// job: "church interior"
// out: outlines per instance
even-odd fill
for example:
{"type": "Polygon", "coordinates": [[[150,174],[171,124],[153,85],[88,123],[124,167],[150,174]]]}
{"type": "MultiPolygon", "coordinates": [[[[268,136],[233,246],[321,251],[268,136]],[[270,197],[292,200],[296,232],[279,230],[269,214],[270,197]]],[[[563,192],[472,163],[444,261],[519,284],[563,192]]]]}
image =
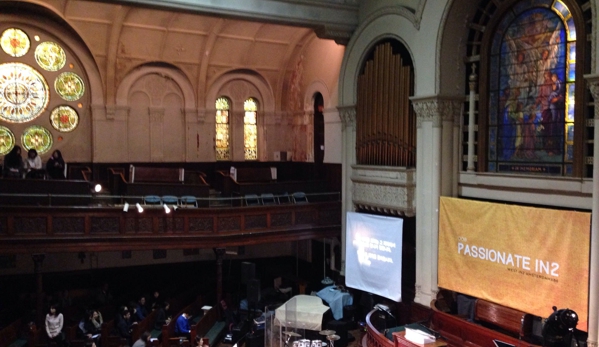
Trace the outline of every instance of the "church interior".
{"type": "Polygon", "coordinates": [[[598,0],[191,0],[4,0],[0,6],[0,347],[73,346],[117,347],[134,344],[148,330],[147,344],[166,347],[211,345],[243,339],[247,347],[294,347],[348,346],[348,337],[363,347],[416,346],[405,327],[425,327],[448,346],[535,346],[599,346],[599,155],[598,127],[599,73],[598,0]],[[271,320],[268,313],[302,295],[317,295],[329,309],[310,330],[271,320]],[[127,340],[117,338],[121,317],[142,307],[149,318],[130,326],[127,340]],[[57,304],[64,317],[63,335],[52,336],[47,328],[50,307],[57,304]],[[185,312],[198,319],[180,341],[175,321],[185,312]],[[80,334],[87,316],[104,315],[94,334],[80,334]],[[344,301],[339,311],[319,293],[331,286],[344,301]],[[372,231],[362,225],[352,217],[375,221],[372,231]],[[375,223],[399,220],[398,228],[375,223]],[[311,336],[312,345],[295,345],[311,336]],[[363,272],[373,278],[355,280],[363,272]]]}

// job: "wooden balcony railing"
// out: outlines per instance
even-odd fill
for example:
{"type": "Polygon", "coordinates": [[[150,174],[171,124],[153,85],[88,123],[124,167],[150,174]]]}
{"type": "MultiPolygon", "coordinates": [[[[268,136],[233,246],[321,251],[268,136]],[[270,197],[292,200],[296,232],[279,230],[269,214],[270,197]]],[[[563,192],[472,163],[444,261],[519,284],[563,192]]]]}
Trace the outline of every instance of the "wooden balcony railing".
{"type": "Polygon", "coordinates": [[[311,203],[232,207],[179,208],[167,214],[161,205],[152,206],[146,205],[143,212],[139,214],[133,203],[125,213],[122,205],[64,207],[52,206],[3,206],[0,210],[0,253],[5,254],[48,252],[71,252],[158,249],[208,248],[260,244],[339,236],[341,231],[341,202],[337,200],[311,203]]]}

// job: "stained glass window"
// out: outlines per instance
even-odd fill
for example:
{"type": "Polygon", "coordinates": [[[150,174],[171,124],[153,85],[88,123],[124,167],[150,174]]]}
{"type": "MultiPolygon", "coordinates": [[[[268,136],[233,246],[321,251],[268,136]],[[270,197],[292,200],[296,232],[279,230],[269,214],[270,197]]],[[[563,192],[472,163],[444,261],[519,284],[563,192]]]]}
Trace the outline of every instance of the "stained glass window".
{"type": "Polygon", "coordinates": [[[229,112],[230,104],[228,99],[224,97],[216,99],[216,120],[215,118],[216,128],[215,144],[216,152],[216,160],[230,160],[229,133],[229,112]]]}
{"type": "Polygon", "coordinates": [[[29,38],[24,31],[16,28],[10,28],[5,30],[0,38],[0,45],[5,53],[13,57],[20,57],[26,54],[29,50],[30,46],[30,42],[29,38]]]}
{"type": "Polygon", "coordinates": [[[53,141],[50,131],[45,128],[41,126],[34,125],[25,129],[22,136],[22,144],[25,150],[36,149],[38,154],[42,154],[48,151],[52,147],[53,141]]]}
{"type": "Polygon", "coordinates": [[[1,126],[0,126],[0,155],[4,155],[8,153],[14,147],[15,143],[15,138],[13,133],[7,127],[1,126]]]}
{"type": "Polygon", "coordinates": [[[76,74],[72,72],[64,72],[59,75],[56,79],[54,85],[56,91],[64,100],[69,101],[75,101],[82,97],[84,93],[84,83],[82,79],[76,74]]]}
{"type": "Polygon", "coordinates": [[[21,123],[33,120],[41,114],[47,106],[49,101],[49,94],[48,87],[44,78],[39,72],[25,64],[13,62],[9,63],[0,64],[0,119],[10,122],[17,123],[21,123]]]}
{"type": "Polygon", "coordinates": [[[53,127],[57,130],[61,132],[69,132],[73,130],[77,127],[79,120],[78,114],[75,109],[66,105],[62,105],[64,106],[59,106],[53,109],[50,115],[50,120],[53,127]]]}
{"type": "Polygon", "coordinates": [[[258,106],[256,100],[252,98],[248,98],[244,103],[244,109],[245,113],[244,118],[244,154],[245,160],[257,160],[257,108],[258,106]]]}
{"type": "Polygon", "coordinates": [[[564,2],[551,0],[540,0],[533,3],[547,6],[540,7],[527,3],[519,3],[512,12],[503,18],[496,31],[490,57],[489,94],[488,171],[514,173],[532,173],[546,175],[571,175],[574,149],[574,95],[576,60],[575,30],[570,12],[564,2]]]}
{"type": "Polygon", "coordinates": [[[36,47],[35,54],[35,58],[40,67],[48,71],[57,71],[61,69],[65,65],[66,61],[66,55],[64,50],[57,44],[53,42],[43,42],[36,47]]]}

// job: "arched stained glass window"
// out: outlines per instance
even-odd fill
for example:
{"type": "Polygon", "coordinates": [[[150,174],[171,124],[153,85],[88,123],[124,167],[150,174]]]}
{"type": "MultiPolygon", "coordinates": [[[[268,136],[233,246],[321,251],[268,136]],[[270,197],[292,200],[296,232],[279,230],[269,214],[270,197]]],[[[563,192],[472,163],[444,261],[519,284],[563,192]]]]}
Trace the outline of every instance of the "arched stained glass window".
{"type": "Polygon", "coordinates": [[[13,123],[21,123],[30,121],[38,117],[46,108],[49,102],[49,92],[47,84],[43,76],[37,71],[28,65],[14,62],[9,63],[0,64],[0,119],[13,123]]]}
{"type": "Polygon", "coordinates": [[[228,99],[224,97],[216,99],[216,117],[215,121],[216,125],[215,147],[216,151],[216,160],[230,160],[229,133],[229,114],[230,104],[228,99]]]}
{"type": "Polygon", "coordinates": [[[245,113],[244,118],[244,154],[245,160],[257,160],[257,111],[258,105],[256,100],[252,98],[248,98],[244,103],[244,109],[245,113]]]}
{"type": "Polygon", "coordinates": [[[533,173],[546,175],[573,176],[575,104],[574,100],[576,61],[576,31],[571,13],[563,1],[541,0],[534,2],[519,2],[501,19],[493,37],[490,53],[489,70],[488,171],[510,173],[533,173]]]}
{"type": "Polygon", "coordinates": [[[29,50],[30,46],[30,42],[29,38],[24,31],[16,28],[10,28],[5,30],[0,38],[0,45],[5,53],[13,57],[20,57],[26,54],[29,50]]]}
{"type": "Polygon", "coordinates": [[[0,155],[4,155],[10,152],[14,146],[15,144],[15,138],[13,133],[7,127],[1,126],[0,127],[0,155]]]}
{"type": "Polygon", "coordinates": [[[41,126],[34,125],[25,129],[22,136],[22,144],[25,150],[35,149],[40,155],[48,151],[52,147],[53,141],[52,135],[49,130],[41,126]]]}

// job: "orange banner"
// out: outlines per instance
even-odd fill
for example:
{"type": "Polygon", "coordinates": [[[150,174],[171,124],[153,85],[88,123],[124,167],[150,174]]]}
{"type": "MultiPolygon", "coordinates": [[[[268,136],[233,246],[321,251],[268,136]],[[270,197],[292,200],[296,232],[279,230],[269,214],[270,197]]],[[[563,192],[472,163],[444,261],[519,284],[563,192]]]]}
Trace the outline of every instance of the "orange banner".
{"type": "Polygon", "coordinates": [[[587,331],[590,227],[590,213],[545,209],[475,201],[463,199],[441,197],[439,219],[439,241],[438,286],[447,289],[466,294],[546,318],[552,313],[552,306],[574,310],[580,316],[577,329],[587,331]]]}

